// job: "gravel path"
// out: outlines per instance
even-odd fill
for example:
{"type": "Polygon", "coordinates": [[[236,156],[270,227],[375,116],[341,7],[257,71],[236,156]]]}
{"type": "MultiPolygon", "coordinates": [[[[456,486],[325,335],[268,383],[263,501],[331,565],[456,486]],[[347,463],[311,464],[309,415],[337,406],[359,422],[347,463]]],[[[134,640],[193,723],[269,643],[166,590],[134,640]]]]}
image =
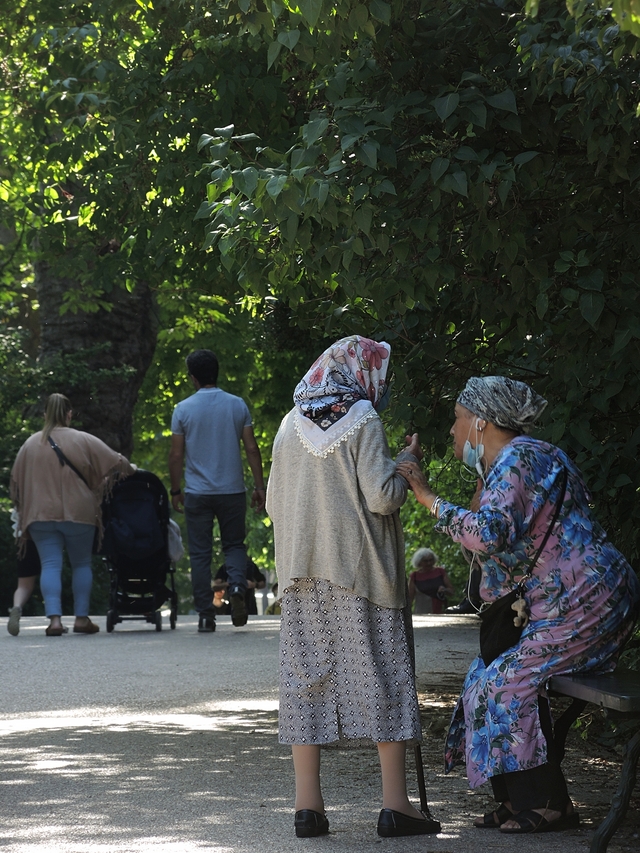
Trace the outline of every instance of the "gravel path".
{"type": "MultiPolygon", "coordinates": [[[[293,833],[293,778],[289,750],[277,743],[277,658],[279,618],[253,617],[246,628],[234,629],[225,617],[214,635],[198,635],[195,617],[180,617],[177,630],[158,632],[141,622],[126,623],[107,635],[100,617],[101,633],[91,637],[70,634],[57,639],[44,637],[44,619],[23,619],[20,636],[12,638],[0,620],[0,715],[2,771],[0,847],[12,853],[148,853],[286,853],[307,847],[340,853],[386,849],[399,853],[463,853],[486,850],[586,852],[595,823],[606,813],[620,762],[614,754],[575,743],[566,762],[571,789],[586,820],[583,828],[571,832],[508,838],[497,832],[480,832],[470,827],[471,819],[489,804],[486,792],[469,792],[463,772],[445,777],[441,769],[442,737],[456,692],[477,645],[477,623],[473,617],[417,617],[416,622],[417,670],[425,724],[424,758],[430,806],[445,828],[442,834],[414,839],[379,839],[374,829],[380,804],[380,783],[375,749],[327,750],[323,755],[323,781],[332,833],[320,839],[297,840],[293,833]]],[[[609,847],[610,853],[640,849],[637,790],[634,812],[609,847]]],[[[417,797],[413,767],[409,768],[413,795],[417,797]]]]}

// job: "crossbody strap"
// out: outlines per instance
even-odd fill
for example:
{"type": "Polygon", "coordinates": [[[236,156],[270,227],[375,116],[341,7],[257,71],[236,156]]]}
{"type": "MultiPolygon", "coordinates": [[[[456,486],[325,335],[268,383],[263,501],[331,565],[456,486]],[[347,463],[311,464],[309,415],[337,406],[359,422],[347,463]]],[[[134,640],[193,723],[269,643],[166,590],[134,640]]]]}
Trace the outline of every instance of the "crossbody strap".
{"type": "Polygon", "coordinates": [[[59,446],[54,441],[50,435],[48,441],[57,456],[61,466],[67,465],[85,484],[90,489],[89,485],[86,479],[80,471],[76,467],[66,456],[59,446]]]}
{"type": "Polygon", "coordinates": [[[519,589],[526,579],[530,577],[536,564],[548,541],[552,530],[558,519],[565,496],[568,477],[567,467],[563,466],[562,472],[561,487],[559,496],[555,506],[554,514],[546,532],[544,538],[533,559],[530,563],[527,571],[525,575],[517,585],[519,589]]]}

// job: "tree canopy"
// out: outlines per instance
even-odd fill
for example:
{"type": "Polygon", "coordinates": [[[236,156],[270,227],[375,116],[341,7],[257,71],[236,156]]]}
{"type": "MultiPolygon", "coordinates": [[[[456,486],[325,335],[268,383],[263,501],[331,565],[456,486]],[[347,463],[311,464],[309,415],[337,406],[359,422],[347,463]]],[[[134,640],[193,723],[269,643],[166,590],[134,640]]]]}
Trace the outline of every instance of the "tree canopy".
{"type": "MultiPolygon", "coordinates": [[[[22,327],[35,354],[39,324],[44,333],[40,357],[81,358],[89,340],[104,348],[85,361],[91,376],[110,352],[114,390],[130,376],[122,408],[130,422],[138,387],[143,388],[135,425],[138,448],[159,441],[174,394],[171,373],[186,348],[219,339],[225,328],[250,338],[253,361],[248,388],[264,406],[275,400],[262,441],[266,453],[292,378],[282,373],[312,359],[328,339],[352,331],[383,337],[393,345],[395,377],[392,427],[419,429],[433,458],[445,457],[453,399],[469,375],[495,371],[529,381],[551,401],[540,435],[567,448],[587,477],[602,518],[628,556],[640,558],[638,427],[640,311],[637,280],[639,241],[638,73],[637,40],[594,3],[572,4],[573,18],[562,0],[543,2],[533,19],[523,3],[506,0],[297,0],[193,0],[189,2],[27,0],[0,23],[3,57],[0,97],[0,294],[4,328],[22,327]],[[109,318],[129,315],[127,299],[138,301],[140,341],[134,354],[117,348],[109,318]],[[80,318],[51,337],[60,317],[80,318]],[[57,297],[39,308],[38,299],[51,291],[57,297]]],[[[38,387],[59,381],[58,367],[52,367],[38,387]]],[[[86,395],[102,405],[100,387],[86,395]]]]}
{"type": "Polygon", "coordinates": [[[613,24],[602,38],[600,17],[578,29],[562,3],[545,3],[534,22],[512,3],[316,3],[275,6],[271,14],[242,2],[241,26],[263,36],[270,61],[284,79],[308,81],[308,117],[286,150],[246,136],[247,125],[213,128],[201,140],[213,159],[208,198],[198,215],[210,219],[206,247],[219,256],[230,278],[258,298],[271,294],[291,305],[299,324],[330,331],[338,315],[348,325],[380,329],[400,353],[401,417],[419,427],[436,451],[443,453],[452,396],[470,373],[505,372],[531,381],[551,402],[543,435],[570,449],[606,507],[607,522],[616,528],[635,557],[638,553],[636,493],[640,479],[637,456],[639,302],[636,279],[640,231],[638,227],[638,67],[631,45],[613,24]]]}

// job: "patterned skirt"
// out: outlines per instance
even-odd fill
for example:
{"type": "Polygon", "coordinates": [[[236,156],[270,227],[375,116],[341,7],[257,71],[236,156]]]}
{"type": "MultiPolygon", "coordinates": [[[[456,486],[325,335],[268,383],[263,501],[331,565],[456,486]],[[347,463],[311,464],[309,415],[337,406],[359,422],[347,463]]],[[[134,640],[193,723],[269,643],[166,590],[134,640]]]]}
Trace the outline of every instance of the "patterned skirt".
{"type": "Polygon", "coordinates": [[[410,615],[407,626],[405,611],[381,607],[323,579],[300,579],[285,591],[282,600],[282,615],[280,639],[280,686],[279,741],[288,744],[327,744],[342,741],[366,740],[377,742],[421,740],[421,731],[415,683],[410,615]]]}

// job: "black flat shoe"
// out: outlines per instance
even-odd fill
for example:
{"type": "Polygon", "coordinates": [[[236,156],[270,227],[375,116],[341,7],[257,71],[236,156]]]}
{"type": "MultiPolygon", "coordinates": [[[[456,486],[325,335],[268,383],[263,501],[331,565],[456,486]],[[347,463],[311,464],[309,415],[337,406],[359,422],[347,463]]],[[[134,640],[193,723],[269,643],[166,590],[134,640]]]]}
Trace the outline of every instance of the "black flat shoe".
{"type": "Polygon", "coordinates": [[[300,838],[307,837],[313,837],[328,833],[329,829],[329,822],[325,815],[309,809],[303,809],[295,812],[295,819],[294,823],[296,836],[300,838]]]}
{"type": "Polygon", "coordinates": [[[378,821],[377,831],[379,836],[386,837],[395,837],[428,834],[435,834],[441,831],[441,825],[439,821],[434,820],[428,812],[424,818],[414,818],[391,809],[387,809],[383,808],[380,813],[378,821]]]}

